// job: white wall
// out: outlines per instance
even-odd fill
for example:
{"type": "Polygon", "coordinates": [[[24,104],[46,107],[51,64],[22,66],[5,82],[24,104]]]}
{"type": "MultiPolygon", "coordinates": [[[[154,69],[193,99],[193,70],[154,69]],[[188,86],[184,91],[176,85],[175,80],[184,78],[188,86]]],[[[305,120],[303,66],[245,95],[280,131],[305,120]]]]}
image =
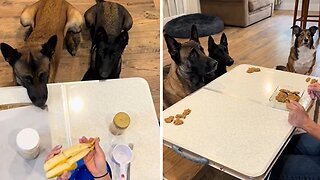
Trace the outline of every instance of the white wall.
{"type": "Polygon", "coordinates": [[[170,20],[177,17],[188,14],[197,13],[201,12],[200,11],[200,5],[199,0],[164,0],[163,2],[164,8],[163,6],[164,18],[164,25],[170,20]]]}
{"type": "MultiPolygon", "coordinates": [[[[283,0],[281,5],[276,7],[276,9],[285,10],[294,10],[294,8],[295,0],[283,0]]],[[[319,11],[319,0],[310,0],[309,9],[309,11],[319,11]]],[[[301,10],[302,4],[301,5],[302,1],[303,0],[299,0],[299,4],[298,9],[301,10]]]]}

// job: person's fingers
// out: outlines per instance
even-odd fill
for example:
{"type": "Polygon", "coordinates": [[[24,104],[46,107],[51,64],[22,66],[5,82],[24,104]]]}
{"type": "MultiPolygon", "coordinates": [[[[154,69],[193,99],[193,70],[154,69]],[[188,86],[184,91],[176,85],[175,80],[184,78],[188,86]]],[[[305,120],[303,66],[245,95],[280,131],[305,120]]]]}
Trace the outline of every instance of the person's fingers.
{"type": "Polygon", "coordinates": [[[79,140],[80,143],[85,143],[85,138],[83,137],[82,136],[79,140]]]}
{"type": "Polygon", "coordinates": [[[64,171],[62,175],[57,178],[57,180],[68,180],[70,173],[71,172],[65,171],[64,171]]]}
{"type": "Polygon", "coordinates": [[[288,103],[286,103],[286,106],[288,109],[290,111],[298,107],[291,102],[288,103]]]}
{"type": "Polygon", "coordinates": [[[52,158],[56,155],[60,153],[62,151],[60,150],[56,150],[55,152],[48,154],[45,160],[45,162],[52,158]]]}
{"type": "Polygon", "coordinates": [[[88,162],[94,158],[94,151],[91,151],[82,159],[86,162],[88,162]]]}
{"type": "Polygon", "coordinates": [[[312,90],[309,94],[309,91],[308,93],[311,99],[316,99],[316,96],[312,90]]]}
{"type": "Polygon", "coordinates": [[[61,151],[62,146],[60,145],[55,146],[51,151],[50,151],[45,160],[45,162],[52,158],[56,155],[60,153],[61,151]]]}
{"type": "Polygon", "coordinates": [[[51,150],[58,150],[62,148],[62,145],[57,145],[51,150]]]}
{"type": "Polygon", "coordinates": [[[88,139],[84,136],[81,138],[80,138],[79,142],[82,143],[88,143],[88,139]]]}
{"type": "Polygon", "coordinates": [[[94,142],[94,138],[90,137],[92,138],[88,138],[90,139],[87,141],[91,143],[93,140],[94,142]]]}
{"type": "Polygon", "coordinates": [[[46,158],[45,161],[46,162],[50,159],[54,157],[54,154],[49,154],[49,156],[48,154],[46,158]]]}
{"type": "Polygon", "coordinates": [[[301,110],[304,110],[304,107],[299,103],[295,101],[289,101],[301,110]]]}
{"type": "Polygon", "coordinates": [[[100,155],[104,156],[105,156],[105,155],[99,143],[100,143],[100,138],[96,138],[95,145],[94,143],[95,149],[96,154],[102,156],[100,155]]]}
{"type": "Polygon", "coordinates": [[[61,177],[66,179],[67,180],[68,180],[70,173],[69,171],[65,171],[61,176],[61,177]]]}
{"type": "Polygon", "coordinates": [[[308,86],[308,91],[316,91],[314,92],[320,91],[320,87],[317,85],[312,84],[308,86]]]}

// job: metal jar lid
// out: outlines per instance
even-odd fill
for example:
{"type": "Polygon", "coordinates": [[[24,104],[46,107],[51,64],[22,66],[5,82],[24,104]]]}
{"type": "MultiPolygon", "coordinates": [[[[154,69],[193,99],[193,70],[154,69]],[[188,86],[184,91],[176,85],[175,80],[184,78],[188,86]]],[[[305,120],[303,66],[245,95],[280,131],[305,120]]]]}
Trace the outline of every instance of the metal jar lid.
{"type": "Polygon", "coordinates": [[[130,118],[129,115],[124,112],[120,112],[116,114],[113,119],[113,122],[117,128],[121,129],[125,129],[129,126],[130,122],[130,118]]]}

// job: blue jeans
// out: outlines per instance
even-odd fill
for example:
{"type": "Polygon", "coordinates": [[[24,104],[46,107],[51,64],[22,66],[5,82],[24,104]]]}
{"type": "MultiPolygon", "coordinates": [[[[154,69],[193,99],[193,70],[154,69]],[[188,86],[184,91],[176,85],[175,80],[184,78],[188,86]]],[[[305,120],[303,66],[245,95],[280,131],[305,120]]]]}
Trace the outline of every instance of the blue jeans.
{"type": "Polygon", "coordinates": [[[305,133],[305,134],[294,135],[286,148],[277,161],[272,169],[270,179],[271,180],[320,180],[320,141],[305,133]]]}

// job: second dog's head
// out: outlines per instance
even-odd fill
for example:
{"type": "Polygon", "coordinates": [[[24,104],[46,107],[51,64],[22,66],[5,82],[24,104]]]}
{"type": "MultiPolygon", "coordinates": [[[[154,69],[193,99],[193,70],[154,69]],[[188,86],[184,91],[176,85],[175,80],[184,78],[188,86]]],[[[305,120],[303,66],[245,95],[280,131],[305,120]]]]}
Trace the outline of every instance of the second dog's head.
{"type": "Polygon", "coordinates": [[[314,26],[313,26],[308,29],[303,29],[296,25],[295,25],[291,27],[291,28],[296,37],[295,42],[295,47],[298,48],[302,46],[306,46],[310,48],[313,47],[313,42],[314,44],[313,37],[314,35],[318,29],[318,27],[314,26]]]}
{"type": "Polygon", "coordinates": [[[167,34],[164,35],[165,39],[168,49],[169,54],[175,63],[183,73],[189,76],[189,78],[196,78],[196,80],[203,77],[208,74],[211,73],[217,69],[217,61],[205,55],[203,47],[200,44],[197,29],[195,25],[193,25],[191,31],[191,37],[189,41],[182,43],[177,42],[174,38],[167,34]]]}
{"type": "Polygon", "coordinates": [[[208,47],[209,57],[213,58],[213,59],[217,60],[219,65],[228,66],[229,66],[233,65],[234,61],[229,55],[227,38],[225,34],[226,33],[223,33],[220,40],[220,44],[216,44],[211,36],[209,36],[208,41],[208,47]]]}
{"type": "Polygon", "coordinates": [[[103,27],[99,27],[96,32],[95,35],[94,42],[93,42],[96,46],[96,50],[92,54],[91,60],[95,70],[99,72],[98,73],[104,80],[104,78],[108,78],[115,68],[117,68],[120,62],[121,57],[124,50],[127,44],[129,39],[128,32],[126,31],[121,32],[115,39],[113,42],[108,41],[108,36],[104,28],[103,27]]]}
{"type": "Polygon", "coordinates": [[[58,36],[54,35],[45,43],[42,46],[40,45],[29,46],[27,45],[20,49],[16,49],[5,43],[1,43],[0,47],[4,58],[11,66],[17,82],[20,85],[24,86],[27,90],[28,95],[33,104],[39,107],[43,107],[45,105],[48,96],[47,85],[50,72],[50,61],[52,60],[57,42],[57,37],[58,36]]]}

